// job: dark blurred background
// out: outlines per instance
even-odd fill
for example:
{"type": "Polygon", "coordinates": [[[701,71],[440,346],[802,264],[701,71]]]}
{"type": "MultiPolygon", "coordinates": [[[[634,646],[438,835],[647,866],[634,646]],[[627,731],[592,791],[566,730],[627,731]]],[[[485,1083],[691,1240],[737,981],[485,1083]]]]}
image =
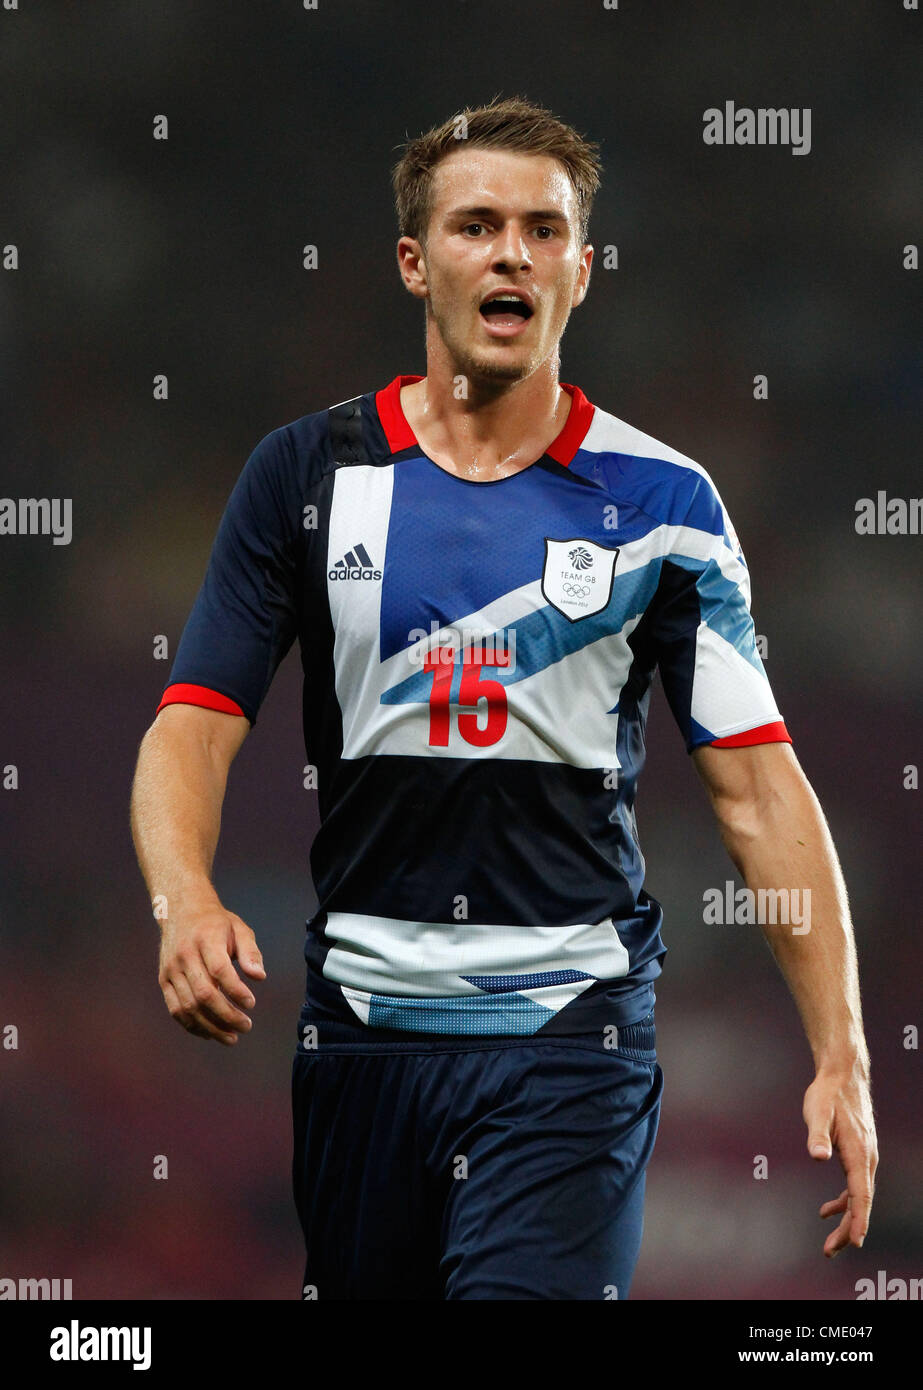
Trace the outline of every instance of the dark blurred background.
{"type": "Polygon", "coordinates": [[[19,788],[1,790],[0,1025],[18,1028],[18,1049],[0,1047],[0,1277],[71,1277],[75,1298],[298,1298],[304,1249],[290,1193],[289,1066],[303,984],[303,922],[315,905],[306,860],[316,825],[314,794],[301,789],[300,662],[291,652],[232,771],[215,879],[224,901],[254,927],[268,966],[251,1035],[232,1051],[187,1036],[167,1015],[156,980],[157,930],[130,844],[128,802],[134,759],[170,668],[152,655],[160,633],[175,651],[223,506],[246,456],[270,429],[424,368],[422,310],[398,282],[389,172],[401,140],[499,92],[536,99],[601,144],[606,173],[589,230],[598,254],[589,296],[564,336],[562,380],[579,383],[593,401],[705,465],[735,520],[753,577],[753,612],[777,701],[830,822],[849,886],[857,935],[883,1167],[866,1246],[825,1262],[817,1207],[842,1189],[840,1169],[809,1160],[800,1106],[813,1069],[795,1007],[757,927],[702,925],[702,892],[736,877],[658,687],[637,811],[651,892],[664,903],[669,952],[658,990],[659,1046],[666,1084],[661,1132],[649,1171],[646,1235],[632,1296],[639,1299],[853,1298],[859,1277],[923,1276],[920,1051],[905,1048],[905,1028],[921,1024],[920,792],[904,788],[904,767],[920,763],[920,536],[857,536],[857,498],[919,495],[919,272],[903,268],[904,246],[921,241],[919,13],[888,3],[562,3],[337,3],[98,0],[0,11],[0,247],[17,246],[20,266],[0,273],[2,495],[73,498],[73,543],[57,547],[45,536],[0,536],[3,677],[0,767],[17,766],[19,788]],[[705,146],[702,112],[731,99],[739,106],[812,109],[812,149],[705,146]],[[301,268],[305,244],[318,246],[318,270],[301,268]],[[769,1181],[753,1180],[755,1154],[767,1156],[769,1181]],[[618,246],[619,269],[602,268],[604,246],[618,246]],[[169,377],[169,400],[152,398],[158,373],[169,377]],[[755,374],[768,376],[768,400],[753,399],[755,374]],[[167,1155],[169,1179],[154,1180],[155,1155],[167,1155]],[[158,115],[169,118],[169,140],[152,138],[158,115]]]}

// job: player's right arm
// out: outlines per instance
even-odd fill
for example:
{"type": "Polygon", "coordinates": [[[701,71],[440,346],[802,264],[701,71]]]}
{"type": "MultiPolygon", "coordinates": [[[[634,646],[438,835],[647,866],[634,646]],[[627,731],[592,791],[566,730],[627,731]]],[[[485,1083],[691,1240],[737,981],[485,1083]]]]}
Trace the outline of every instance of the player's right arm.
{"type": "Polygon", "coordinates": [[[223,906],[210,880],[229,768],[258,714],[275,672],[297,635],[299,558],[303,544],[301,472],[289,433],[283,426],[264,437],[250,455],[230,495],[215,538],[204,579],[186,623],[154,721],[141,744],[131,802],[132,831],[140,865],[161,928],[160,983],[169,1012],[190,1032],[231,1046],[252,1024],[245,1011],[254,1005],[253,995],[233,964],[252,980],[266,977],[252,930],[223,906]]]}
{"type": "Polygon", "coordinates": [[[234,960],[251,979],[266,978],[253,931],[236,915],[224,908],[210,880],[229,768],[251,726],[247,718],[195,705],[176,703],[163,707],[144,737],[140,747],[131,798],[131,827],[138,859],[161,929],[159,983],[169,1012],[183,1027],[197,1036],[231,1045],[253,1026],[245,1010],[255,1005],[253,994],[234,968],[234,960]]]}

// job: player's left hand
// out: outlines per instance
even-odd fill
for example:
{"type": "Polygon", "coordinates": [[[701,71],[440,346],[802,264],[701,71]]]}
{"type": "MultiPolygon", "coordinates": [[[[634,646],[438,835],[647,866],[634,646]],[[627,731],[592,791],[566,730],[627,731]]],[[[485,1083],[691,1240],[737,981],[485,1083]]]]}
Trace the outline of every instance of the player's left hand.
{"type": "Polygon", "coordinates": [[[831,1259],[847,1245],[861,1247],[868,1230],[878,1161],[877,1140],[868,1078],[857,1070],[845,1074],[821,1070],[805,1094],[803,1116],[808,1129],[808,1152],[819,1161],[827,1161],[836,1148],[848,1183],[839,1197],[820,1206],[821,1219],[842,1214],[839,1225],[824,1242],[824,1255],[831,1259]]]}

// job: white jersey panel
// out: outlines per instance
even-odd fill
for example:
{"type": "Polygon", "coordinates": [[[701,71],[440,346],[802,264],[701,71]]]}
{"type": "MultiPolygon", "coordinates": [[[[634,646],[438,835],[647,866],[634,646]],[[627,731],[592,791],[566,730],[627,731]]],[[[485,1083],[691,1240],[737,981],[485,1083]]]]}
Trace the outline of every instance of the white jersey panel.
{"type": "Polygon", "coordinates": [[[324,976],[350,989],[415,997],[482,996],[483,990],[464,977],[512,978],[552,972],[571,972],[589,978],[620,978],[628,972],[629,956],[610,917],[599,923],[556,926],[479,924],[460,922],[418,922],[331,911],[326,918],[325,935],[331,944],[324,966],[324,976]]]}

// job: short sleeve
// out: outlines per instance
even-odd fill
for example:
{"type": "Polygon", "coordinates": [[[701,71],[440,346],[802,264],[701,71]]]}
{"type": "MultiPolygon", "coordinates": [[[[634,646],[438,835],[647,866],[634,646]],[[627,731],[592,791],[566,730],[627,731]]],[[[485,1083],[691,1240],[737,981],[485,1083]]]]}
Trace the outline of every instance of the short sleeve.
{"type": "Polygon", "coordinates": [[[751,611],[749,572],[733,526],[712,481],[704,472],[694,475],[693,497],[682,525],[671,528],[670,552],[664,558],[654,605],[652,628],[656,658],[668,703],[690,753],[699,746],[731,747],[791,740],[778,709],[757,646],[751,611]]]}
{"type": "Polygon", "coordinates": [[[278,666],[292,645],[298,626],[296,591],[300,513],[290,496],[293,476],[291,446],[284,427],[267,435],[251,453],[231,494],[218,529],[203,582],[186,623],[157,713],[170,703],[190,703],[246,717],[252,726],[278,666]]]}

